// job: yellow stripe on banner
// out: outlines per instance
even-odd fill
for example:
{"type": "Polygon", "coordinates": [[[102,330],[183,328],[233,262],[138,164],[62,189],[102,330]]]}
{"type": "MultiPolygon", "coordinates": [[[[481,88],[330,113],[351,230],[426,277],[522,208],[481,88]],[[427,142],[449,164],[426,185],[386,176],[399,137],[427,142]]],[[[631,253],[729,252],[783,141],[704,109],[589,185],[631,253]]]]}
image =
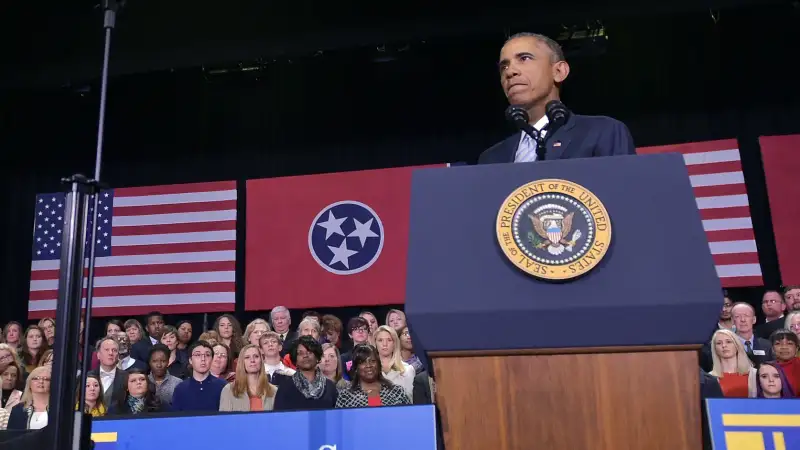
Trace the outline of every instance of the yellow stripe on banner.
{"type": "Polygon", "coordinates": [[[781,432],[773,432],[773,436],[774,446],[775,450],[786,450],[786,446],[783,433],[781,432]]]}
{"type": "Polygon", "coordinates": [[[117,442],[117,432],[105,432],[103,433],[92,433],[91,438],[94,442],[99,443],[117,442]]]}
{"type": "Polygon", "coordinates": [[[722,414],[723,426],[750,426],[773,427],[800,427],[800,415],[758,414],[722,414]]]}
{"type": "Polygon", "coordinates": [[[725,436],[726,450],[765,450],[765,445],[762,433],[758,432],[734,432],[726,431],[725,436]]]}

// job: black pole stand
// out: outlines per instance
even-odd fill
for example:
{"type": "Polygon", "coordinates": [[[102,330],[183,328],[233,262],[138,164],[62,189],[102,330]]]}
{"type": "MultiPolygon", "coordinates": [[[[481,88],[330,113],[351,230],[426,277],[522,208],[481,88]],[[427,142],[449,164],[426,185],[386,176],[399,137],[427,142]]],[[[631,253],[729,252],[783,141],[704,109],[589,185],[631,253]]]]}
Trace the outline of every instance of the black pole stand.
{"type": "Polygon", "coordinates": [[[120,5],[116,0],[103,0],[105,38],[101,86],[94,180],[90,180],[81,175],[75,175],[63,181],[72,185],[66,197],[64,226],[56,319],[59,332],[56,337],[51,385],[51,394],[48,427],[52,437],[52,450],[85,450],[89,434],[90,416],[83,413],[85,401],[85,385],[91,357],[89,340],[94,281],[99,192],[106,109],[111,37],[120,5]],[[80,319],[82,305],[84,250],[87,234],[92,237],[89,241],[89,256],[85,322],[80,375],[76,380],[79,367],[76,359],[79,349],[80,319]],[[93,202],[91,230],[87,230],[89,200],[93,202]],[[78,401],[79,409],[75,411],[75,391],[80,392],[78,401]]]}

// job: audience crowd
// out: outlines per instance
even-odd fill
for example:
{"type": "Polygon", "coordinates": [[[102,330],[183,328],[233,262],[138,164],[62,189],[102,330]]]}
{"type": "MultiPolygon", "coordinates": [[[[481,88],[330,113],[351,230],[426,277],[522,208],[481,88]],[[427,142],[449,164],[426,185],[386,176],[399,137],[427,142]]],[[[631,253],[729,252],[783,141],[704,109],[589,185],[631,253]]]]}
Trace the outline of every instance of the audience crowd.
{"type": "MultiPolygon", "coordinates": [[[[83,406],[77,391],[75,405],[93,416],[145,414],[168,411],[200,412],[215,411],[277,411],[367,407],[433,403],[436,386],[425,363],[416,355],[403,311],[390,309],[382,326],[372,312],[365,311],[347,321],[346,327],[338,317],[306,311],[297,327],[292,327],[290,310],[278,305],[269,314],[269,320],[258,318],[243,327],[232,314],[222,314],[211,327],[197,336],[189,320],[167,325],[165,316],[158,312],[149,313],[142,324],[136,319],[106,321],[104,335],[94,345],[86,381],[83,406]]],[[[789,286],[782,292],[769,290],[764,293],[761,306],[766,321],[758,325],[755,307],[747,303],[733,303],[726,292],[719,319],[700,354],[702,395],[769,399],[800,397],[800,286],[789,286]]],[[[57,332],[53,318],[46,318],[26,328],[16,321],[3,326],[0,347],[0,379],[2,386],[0,429],[39,429],[47,425],[54,340],[57,332]]]]}
{"type": "MultiPolygon", "coordinates": [[[[364,311],[344,324],[338,317],[306,311],[297,327],[292,327],[290,311],[279,305],[271,311],[268,320],[258,318],[243,327],[232,314],[221,314],[210,329],[196,335],[189,320],[167,325],[165,316],[158,312],[148,313],[143,324],[135,319],[110,319],[105,324],[104,334],[93,347],[82,406],[80,392],[76,392],[76,406],[95,417],[110,415],[132,415],[171,411],[196,412],[221,411],[279,411],[367,407],[432,403],[435,385],[422,359],[416,356],[404,313],[396,308],[389,311],[382,326],[372,312],[364,311]]],[[[47,425],[54,340],[57,332],[53,318],[46,318],[26,328],[16,321],[4,325],[0,347],[0,375],[3,386],[0,410],[0,429],[39,429],[47,425]]]]}

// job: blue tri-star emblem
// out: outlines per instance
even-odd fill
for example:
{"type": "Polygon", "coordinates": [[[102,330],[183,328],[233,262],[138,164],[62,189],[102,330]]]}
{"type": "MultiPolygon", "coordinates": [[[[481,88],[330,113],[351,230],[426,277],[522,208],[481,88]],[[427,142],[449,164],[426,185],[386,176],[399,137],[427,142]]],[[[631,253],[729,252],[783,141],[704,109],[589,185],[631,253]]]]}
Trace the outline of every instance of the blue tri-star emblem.
{"type": "Polygon", "coordinates": [[[332,273],[340,275],[349,275],[358,273],[367,269],[379,258],[384,242],[384,231],[382,223],[376,212],[365,204],[357,201],[340,201],[327,206],[320,211],[314,219],[309,230],[308,243],[311,254],[320,266],[332,273]]]}

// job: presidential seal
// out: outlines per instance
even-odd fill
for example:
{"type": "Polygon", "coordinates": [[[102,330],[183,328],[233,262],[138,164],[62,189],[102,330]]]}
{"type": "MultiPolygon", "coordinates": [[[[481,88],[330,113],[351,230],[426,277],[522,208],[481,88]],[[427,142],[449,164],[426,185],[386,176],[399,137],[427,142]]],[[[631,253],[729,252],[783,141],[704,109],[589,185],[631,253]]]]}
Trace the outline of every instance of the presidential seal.
{"type": "Polygon", "coordinates": [[[505,255],[518,268],[535,277],[550,280],[568,280],[582,275],[595,268],[605,255],[611,243],[611,224],[606,208],[594,194],[582,186],[566,180],[556,179],[545,179],[531,182],[512,192],[503,203],[497,217],[496,228],[497,239],[505,255]]]}

